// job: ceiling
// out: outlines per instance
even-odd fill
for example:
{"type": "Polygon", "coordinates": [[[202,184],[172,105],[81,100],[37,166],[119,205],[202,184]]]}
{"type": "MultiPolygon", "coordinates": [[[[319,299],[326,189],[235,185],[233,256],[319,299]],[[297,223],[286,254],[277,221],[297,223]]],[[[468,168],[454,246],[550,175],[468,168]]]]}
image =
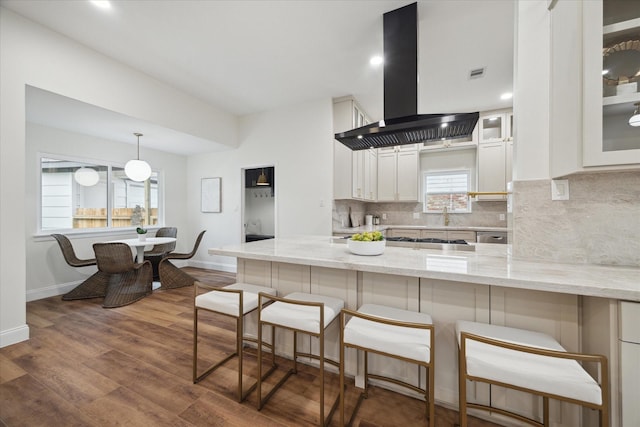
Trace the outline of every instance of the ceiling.
{"type": "MultiPolygon", "coordinates": [[[[98,9],[90,1],[67,0],[46,1],[32,0],[0,0],[2,6],[221,109],[240,116],[321,98],[354,95],[373,120],[383,118],[382,68],[369,66],[369,57],[382,53],[382,14],[412,2],[399,0],[306,1],[235,0],[231,1],[149,0],[112,1],[110,10],[98,9]]],[[[419,31],[419,113],[440,113],[481,111],[512,106],[510,101],[499,100],[500,94],[513,90],[513,31],[514,2],[506,0],[481,1],[471,0],[418,1],[419,31]],[[469,70],[486,67],[485,77],[469,80],[469,70]]],[[[58,101],[66,108],[55,108],[56,94],[31,92],[36,99],[49,98],[43,105],[29,102],[30,120],[56,127],[135,144],[132,132],[145,128],[136,126],[135,119],[62,97],[58,101]]],[[[154,138],[166,140],[166,144],[153,142],[154,148],[187,155],[221,149],[220,144],[183,134],[180,147],[171,144],[175,131],[146,123],[139,124],[153,128],[154,138]]]]}

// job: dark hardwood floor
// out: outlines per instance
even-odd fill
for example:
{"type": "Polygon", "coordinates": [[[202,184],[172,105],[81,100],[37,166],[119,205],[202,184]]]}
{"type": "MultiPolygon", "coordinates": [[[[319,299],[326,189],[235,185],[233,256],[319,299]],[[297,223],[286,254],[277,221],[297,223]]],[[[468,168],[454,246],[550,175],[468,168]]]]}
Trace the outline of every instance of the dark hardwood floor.
{"type": "MultiPolygon", "coordinates": [[[[232,361],[196,385],[192,383],[192,343],[193,287],[157,292],[136,303],[116,309],[102,309],[100,299],[65,302],[58,296],[27,303],[27,319],[31,335],[30,340],[0,349],[0,420],[4,426],[283,426],[309,426],[318,424],[318,370],[302,364],[297,376],[292,377],[261,411],[257,411],[255,392],[242,405],[235,400],[236,362],[232,361]]],[[[373,388],[355,423],[361,427],[425,425],[424,403],[380,388],[373,388]]],[[[202,365],[221,358],[225,352],[233,352],[234,322],[229,317],[204,315],[201,319],[200,333],[211,340],[200,345],[202,365]]],[[[218,286],[233,283],[235,274],[186,267],[188,272],[203,282],[218,286]]],[[[436,426],[451,427],[458,418],[455,412],[437,407],[436,426]]],[[[245,359],[246,385],[256,375],[256,358],[250,353],[245,359]]],[[[329,374],[330,382],[326,399],[327,409],[337,392],[337,376],[329,374]]],[[[349,386],[347,408],[352,409],[358,392],[349,386]]],[[[270,384],[278,379],[290,362],[280,360],[280,370],[269,379],[270,384]]],[[[489,427],[495,424],[473,419],[470,425],[474,427],[489,427]]],[[[336,414],[331,425],[338,425],[336,414]]]]}

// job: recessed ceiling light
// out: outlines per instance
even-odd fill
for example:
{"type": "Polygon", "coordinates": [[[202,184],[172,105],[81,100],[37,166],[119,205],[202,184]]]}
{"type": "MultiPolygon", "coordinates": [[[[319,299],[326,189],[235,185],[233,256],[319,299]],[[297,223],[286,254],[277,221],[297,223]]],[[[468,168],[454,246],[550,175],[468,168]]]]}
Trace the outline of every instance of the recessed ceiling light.
{"type": "Polygon", "coordinates": [[[441,126],[441,128],[444,128],[448,126],[448,123],[442,123],[441,126]]]}
{"type": "Polygon", "coordinates": [[[506,92],[508,93],[503,93],[500,97],[500,99],[504,100],[511,99],[513,96],[514,95],[510,92],[506,92]]]}
{"type": "Polygon", "coordinates": [[[489,121],[494,121],[498,120],[498,117],[491,117],[490,116],[489,121]]]}
{"type": "Polygon", "coordinates": [[[606,75],[609,71],[608,69],[604,69],[603,71],[602,69],[602,75],[606,75]]]}
{"type": "Polygon", "coordinates": [[[363,139],[363,136],[362,135],[358,135],[357,138],[358,139],[363,139]]]}
{"type": "Polygon", "coordinates": [[[382,64],[383,62],[383,57],[378,55],[377,55],[370,58],[370,65],[374,66],[378,66],[382,64]]]}
{"type": "Polygon", "coordinates": [[[97,7],[103,9],[110,9],[111,7],[111,3],[107,0],[91,0],[89,1],[97,7]]]}

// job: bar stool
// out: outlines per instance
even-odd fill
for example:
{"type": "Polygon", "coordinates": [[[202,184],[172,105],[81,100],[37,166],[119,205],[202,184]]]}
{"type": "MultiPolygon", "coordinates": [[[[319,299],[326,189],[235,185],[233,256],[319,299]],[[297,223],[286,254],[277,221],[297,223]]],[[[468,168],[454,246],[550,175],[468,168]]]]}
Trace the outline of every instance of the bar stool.
{"type": "Polygon", "coordinates": [[[603,356],[567,352],[554,338],[546,334],[515,328],[465,321],[457,321],[456,326],[459,348],[459,395],[460,427],[467,427],[467,408],[472,408],[490,411],[514,418],[535,426],[549,426],[549,399],[556,399],[598,410],[600,414],[600,427],[609,426],[609,395],[607,358],[603,356]],[[487,383],[522,391],[543,397],[543,413],[542,422],[528,418],[510,411],[476,403],[467,402],[466,387],[467,380],[487,383]],[[600,384],[593,379],[578,362],[596,362],[600,368],[600,384]]]}
{"type": "Polygon", "coordinates": [[[434,328],[431,315],[373,304],[364,304],[356,311],[344,309],[340,313],[341,332],[340,355],[340,398],[341,426],[345,425],[344,391],[345,347],[349,347],[364,351],[364,390],[361,394],[347,425],[351,425],[364,399],[368,398],[368,386],[369,378],[390,382],[404,387],[423,395],[426,402],[426,413],[431,427],[435,427],[434,376],[434,328]],[[368,373],[368,353],[373,353],[426,367],[427,373],[427,384],[424,389],[396,379],[368,373]],[[347,315],[351,319],[345,324],[347,315]]]}
{"type": "MultiPolygon", "coordinates": [[[[242,402],[256,386],[257,382],[243,393],[243,349],[245,341],[257,343],[257,339],[244,336],[244,316],[256,310],[258,306],[258,294],[262,293],[273,296],[277,295],[276,289],[244,283],[236,283],[220,288],[208,286],[196,281],[194,290],[193,365],[193,383],[197,383],[221,366],[234,357],[238,355],[238,401],[242,402]],[[203,310],[235,318],[236,322],[236,351],[220,361],[207,368],[202,374],[198,374],[198,310],[203,310]],[[199,289],[209,289],[209,292],[199,294],[199,289]]],[[[265,377],[275,370],[275,355],[272,366],[265,377]]],[[[271,347],[269,343],[264,345],[271,347]]]]}
{"type": "MultiPolygon", "coordinates": [[[[294,292],[282,297],[273,297],[264,293],[260,293],[259,298],[258,353],[258,411],[262,408],[291,375],[297,373],[297,357],[308,357],[319,361],[320,383],[320,426],[328,425],[339,401],[339,395],[336,399],[326,420],[324,414],[324,362],[339,366],[336,362],[325,358],[324,352],[325,344],[324,338],[326,329],[338,316],[344,305],[344,301],[340,299],[326,296],[298,292],[294,292]],[[261,348],[262,340],[262,330],[264,325],[293,330],[293,366],[277,384],[262,399],[262,387],[261,364],[262,352],[261,348]],[[297,333],[303,333],[319,339],[319,355],[298,352],[297,345],[297,333]],[[263,306],[268,299],[274,303],[267,307],[263,306]]],[[[275,353],[275,334],[272,333],[273,347],[272,352],[275,353]]]]}

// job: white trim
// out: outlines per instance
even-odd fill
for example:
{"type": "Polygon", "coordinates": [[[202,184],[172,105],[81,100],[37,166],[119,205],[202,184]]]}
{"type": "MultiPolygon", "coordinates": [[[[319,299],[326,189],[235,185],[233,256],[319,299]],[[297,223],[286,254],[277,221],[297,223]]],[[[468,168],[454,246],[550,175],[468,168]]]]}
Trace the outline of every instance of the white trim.
{"type": "Polygon", "coordinates": [[[79,281],[70,282],[59,284],[52,285],[32,290],[28,290],[26,293],[26,301],[29,302],[46,298],[54,296],[63,295],[70,291],[85,280],[77,280],[79,281]]]}
{"type": "Polygon", "coordinates": [[[188,262],[188,266],[199,268],[214,270],[222,271],[226,272],[237,273],[237,264],[230,264],[216,263],[205,261],[192,260],[188,262]]]}
{"type": "Polygon", "coordinates": [[[0,331],[0,348],[15,344],[20,342],[29,340],[29,325],[25,324],[18,327],[9,329],[8,330],[0,331]]]}

